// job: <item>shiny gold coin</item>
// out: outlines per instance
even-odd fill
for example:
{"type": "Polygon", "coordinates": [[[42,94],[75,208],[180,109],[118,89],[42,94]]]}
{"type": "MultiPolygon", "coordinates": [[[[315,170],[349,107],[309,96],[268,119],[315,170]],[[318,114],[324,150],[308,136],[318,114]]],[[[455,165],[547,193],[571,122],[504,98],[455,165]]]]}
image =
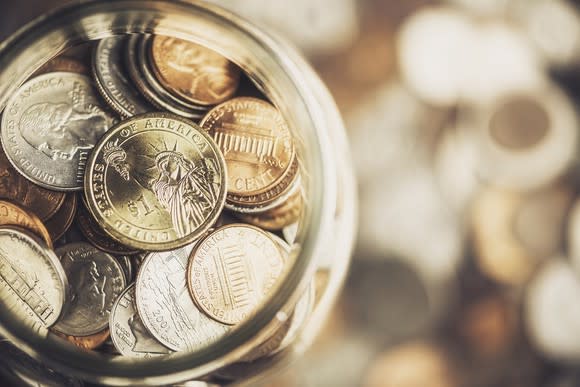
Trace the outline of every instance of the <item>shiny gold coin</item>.
{"type": "Polygon", "coordinates": [[[88,161],[85,178],[85,196],[88,209],[105,232],[121,243],[135,249],[158,251],[175,249],[193,242],[205,233],[216,221],[223,208],[226,195],[226,170],[225,161],[217,146],[210,136],[192,122],[174,115],[163,113],[150,113],[131,118],[112,128],[98,143],[88,161]]]}
{"type": "Polygon", "coordinates": [[[66,335],[56,331],[52,332],[61,338],[65,339],[80,348],[88,350],[92,350],[97,348],[104,344],[110,337],[110,332],[108,328],[103,331],[93,335],[87,336],[74,336],[66,335]]]}
{"type": "Polygon", "coordinates": [[[40,237],[46,244],[49,248],[53,248],[52,240],[46,228],[39,218],[33,213],[17,205],[7,201],[0,200],[0,226],[15,226],[27,230],[40,237]]]}
{"type": "Polygon", "coordinates": [[[36,185],[29,181],[13,168],[6,156],[2,148],[0,148],[0,199],[5,199],[15,203],[31,211],[42,220],[46,220],[53,216],[59,209],[63,203],[66,194],[62,192],[58,192],[49,190],[36,185]]]}
{"type": "Polygon", "coordinates": [[[66,196],[63,204],[53,217],[46,221],[44,223],[53,241],[56,241],[62,237],[70,227],[72,225],[76,212],[78,202],[76,193],[71,193],[66,196]]]}
{"type": "Polygon", "coordinates": [[[70,72],[88,75],[89,71],[88,67],[78,60],[77,59],[65,56],[60,56],[54,58],[42,66],[33,76],[36,76],[48,73],[55,72],[70,72]]]}
{"type": "Polygon", "coordinates": [[[191,255],[188,268],[187,279],[189,290],[198,306],[210,317],[220,322],[231,325],[239,323],[250,316],[265,299],[271,288],[275,285],[284,268],[284,259],[283,254],[274,240],[266,233],[258,228],[242,224],[231,224],[218,229],[210,234],[201,241],[191,255]]]}
{"type": "Polygon", "coordinates": [[[240,71],[237,66],[216,52],[200,45],[176,38],[158,35],[153,37],[151,47],[150,58],[156,76],[166,89],[177,96],[195,104],[206,106],[220,103],[232,97],[238,87],[240,75],[240,71]]]}
{"type": "Polygon", "coordinates": [[[127,247],[114,240],[107,234],[106,234],[88,211],[83,203],[78,206],[76,217],[76,223],[80,231],[91,244],[103,251],[116,255],[131,255],[138,254],[140,250],[127,247]]]}
{"type": "Polygon", "coordinates": [[[301,190],[297,190],[289,199],[279,206],[265,212],[253,214],[238,214],[239,218],[244,221],[251,224],[267,230],[280,230],[289,225],[298,221],[303,210],[303,198],[301,190]]]}
{"type": "Polygon", "coordinates": [[[267,192],[279,185],[288,174],[296,157],[294,142],[290,131],[283,118],[276,108],[267,102],[255,98],[239,97],[228,101],[212,109],[203,119],[200,124],[215,140],[225,157],[228,170],[228,194],[243,196],[252,196],[267,192]]]}

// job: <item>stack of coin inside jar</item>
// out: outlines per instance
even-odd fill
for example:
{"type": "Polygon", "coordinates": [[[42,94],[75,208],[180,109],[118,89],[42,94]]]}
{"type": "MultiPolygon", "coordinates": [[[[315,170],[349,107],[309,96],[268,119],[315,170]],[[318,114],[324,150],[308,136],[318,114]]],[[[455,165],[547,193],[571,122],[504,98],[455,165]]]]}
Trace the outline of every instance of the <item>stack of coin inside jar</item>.
{"type": "MultiPolygon", "coordinates": [[[[48,62],[14,92],[2,114],[0,166],[0,298],[27,327],[46,329],[79,347],[127,357],[150,357],[200,349],[218,340],[257,310],[288,268],[297,246],[295,240],[297,225],[303,213],[304,193],[300,182],[298,157],[291,131],[276,108],[235,64],[204,46],[161,35],[136,35],[105,38],[88,47],[77,47],[48,62]]],[[[296,306],[296,310],[275,334],[239,360],[248,362],[277,352],[287,346],[312,309],[314,289],[312,285],[296,306]]]]}

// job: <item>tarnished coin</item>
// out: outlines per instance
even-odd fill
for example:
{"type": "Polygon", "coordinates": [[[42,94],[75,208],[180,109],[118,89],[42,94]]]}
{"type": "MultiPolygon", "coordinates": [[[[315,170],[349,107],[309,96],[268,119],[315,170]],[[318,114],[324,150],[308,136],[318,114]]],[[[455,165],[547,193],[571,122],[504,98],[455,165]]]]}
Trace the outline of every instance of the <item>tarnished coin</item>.
{"type": "Polygon", "coordinates": [[[4,151],[0,148],[0,199],[6,199],[19,205],[31,211],[44,221],[55,215],[63,203],[66,195],[65,193],[48,190],[32,183],[14,169],[6,157],[4,151]]]}
{"type": "Polygon", "coordinates": [[[149,66],[147,58],[147,50],[151,37],[146,35],[135,35],[130,37],[127,43],[126,56],[126,64],[129,75],[136,86],[149,102],[159,108],[186,118],[195,119],[200,119],[207,110],[206,108],[202,109],[196,105],[187,104],[186,102],[175,97],[161,86],[149,66]]]}
{"type": "Polygon", "coordinates": [[[10,202],[0,200],[0,226],[15,226],[31,232],[43,240],[47,247],[52,248],[53,246],[52,240],[45,226],[36,215],[10,202]]]}
{"type": "Polygon", "coordinates": [[[284,259],[283,254],[274,240],[265,232],[253,226],[241,224],[231,224],[223,227],[215,231],[203,239],[191,256],[187,274],[190,291],[196,302],[203,311],[216,320],[228,324],[236,324],[249,317],[264,300],[284,269],[284,259]]]}
{"type": "Polygon", "coordinates": [[[41,242],[34,237],[18,229],[2,225],[0,229],[0,304],[2,313],[10,313],[20,319],[23,325],[39,330],[51,327],[60,317],[67,295],[68,284],[64,270],[56,255],[41,242]]]}
{"type": "Polygon", "coordinates": [[[122,268],[112,256],[97,249],[88,243],[79,242],[66,245],[57,249],[56,252],[60,259],[64,268],[71,287],[71,297],[67,311],[55,326],[56,330],[66,335],[77,336],[90,336],[103,331],[108,325],[110,311],[114,303],[124,289],[126,284],[122,268]]]}
{"type": "Polygon", "coordinates": [[[297,190],[289,199],[279,206],[271,210],[260,213],[252,214],[246,214],[240,213],[238,215],[241,220],[267,230],[280,230],[289,225],[298,221],[303,209],[303,200],[301,191],[297,190]]]}
{"type": "Polygon", "coordinates": [[[121,295],[115,303],[111,312],[109,325],[111,330],[111,338],[116,349],[124,356],[147,358],[171,353],[171,351],[158,342],[149,332],[144,325],[137,311],[135,304],[135,284],[131,284],[121,295]]]}
{"type": "Polygon", "coordinates": [[[151,60],[155,73],[165,88],[182,98],[196,104],[203,105],[214,105],[233,97],[239,83],[240,71],[238,67],[218,53],[203,46],[176,38],[158,35],[153,37],[151,47],[151,60]]]}
{"type": "Polygon", "coordinates": [[[116,255],[133,255],[139,253],[139,249],[133,249],[119,243],[106,234],[88,211],[83,203],[77,207],[76,223],[79,229],[89,242],[101,250],[116,255]]]}
{"type": "Polygon", "coordinates": [[[66,335],[59,332],[55,332],[56,335],[63,338],[68,341],[80,348],[88,350],[92,350],[98,348],[103,344],[109,339],[110,335],[109,328],[95,334],[87,336],[76,336],[66,335]]]}
{"type": "Polygon", "coordinates": [[[76,193],[72,193],[67,195],[61,208],[48,220],[44,222],[47,229],[52,240],[56,241],[63,236],[73,223],[77,208],[77,204],[78,202],[76,193]]]}
{"type": "Polygon", "coordinates": [[[91,80],[86,76],[68,72],[55,72],[38,76],[28,81],[16,91],[7,104],[2,119],[1,139],[6,155],[15,168],[27,178],[37,184],[49,189],[66,191],[82,189],[85,165],[91,150],[101,136],[114,124],[115,120],[99,103],[91,80]]]}
{"type": "Polygon", "coordinates": [[[71,57],[64,56],[60,56],[52,59],[41,67],[32,77],[48,73],[57,72],[70,72],[79,74],[88,75],[89,71],[87,67],[83,63],[76,59],[71,57]]]}
{"type": "Polygon", "coordinates": [[[134,117],[113,128],[102,138],[89,159],[85,182],[85,192],[88,208],[94,217],[107,233],[123,244],[136,249],[159,251],[178,248],[194,241],[206,232],[216,221],[223,208],[226,194],[226,170],[224,158],[211,138],[194,123],[174,115],[162,113],[151,113],[134,117]]]}
{"type": "Polygon", "coordinates": [[[123,65],[124,61],[124,53],[127,43],[127,37],[117,36],[100,40],[93,53],[93,57],[92,68],[97,87],[99,91],[107,103],[116,111],[124,117],[128,117],[154,110],[148,102],[135,87],[128,77],[128,74],[123,65]]]}
{"type": "Polygon", "coordinates": [[[189,293],[186,278],[186,270],[189,257],[194,246],[190,245],[170,252],[157,252],[149,254],[143,263],[139,272],[136,283],[136,301],[137,309],[145,325],[151,334],[164,345],[175,351],[192,351],[205,347],[221,338],[229,331],[230,327],[213,320],[201,312],[194,303],[189,293]]]}
{"type": "Polygon", "coordinates": [[[290,131],[283,118],[276,108],[267,102],[255,98],[242,97],[229,100],[211,110],[203,119],[200,124],[215,140],[225,157],[228,170],[228,194],[247,196],[256,195],[270,190],[279,184],[288,174],[296,156],[294,142],[290,131]]]}

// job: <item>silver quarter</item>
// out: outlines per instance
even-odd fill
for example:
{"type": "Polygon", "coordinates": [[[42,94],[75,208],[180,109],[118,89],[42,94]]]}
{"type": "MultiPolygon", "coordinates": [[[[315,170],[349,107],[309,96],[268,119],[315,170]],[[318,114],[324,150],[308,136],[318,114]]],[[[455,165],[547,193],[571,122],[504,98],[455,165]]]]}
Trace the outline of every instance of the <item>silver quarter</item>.
{"type": "Polygon", "coordinates": [[[4,227],[0,229],[0,312],[9,313],[22,320],[22,324],[40,332],[52,326],[60,317],[67,297],[68,286],[64,270],[56,255],[35,237],[15,228],[4,227]]]}
{"type": "Polygon", "coordinates": [[[206,110],[200,111],[193,107],[184,106],[176,101],[172,96],[159,85],[148,82],[156,80],[152,77],[146,62],[147,58],[145,53],[148,37],[143,35],[135,35],[130,37],[127,43],[126,54],[126,63],[128,72],[131,78],[141,93],[154,105],[158,108],[191,119],[198,119],[202,117],[206,110]]]}
{"type": "Polygon", "coordinates": [[[103,39],[98,43],[93,53],[93,60],[92,64],[93,72],[97,87],[105,100],[112,108],[124,117],[129,117],[154,110],[154,109],[136,88],[129,78],[124,65],[124,52],[127,42],[127,38],[122,36],[103,39]]]}
{"type": "Polygon", "coordinates": [[[79,242],[66,245],[56,250],[64,268],[71,288],[71,297],[67,311],[55,326],[56,330],[67,335],[76,336],[89,336],[100,332],[107,328],[111,309],[114,303],[125,288],[126,284],[122,268],[118,262],[110,255],[97,249],[88,243],[79,242]]]}
{"type": "Polygon", "coordinates": [[[144,325],[137,311],[135,304],[135,285],[131,284],[120,296],[115,303],[111,312],[109,325],[110,327],[111,339],[115,347],[122,355],[131,357],[148,358],[171,353],[171,351],[158,342],[149,332],[144,325]]]}
{"type": "Polygon", "coordinates": [[[54,72],[35,77],[20,87],[9,100],[3,114],[1,138],[6,155],[15,168],[24,176],[33,182],[48,189],[63,191],[80,190],[83,184],[85,166],[90,152],[98,140],[115,122],[115,118],[99,104],[91,79],[84,75],[67,72],[54,72]]]}
{"type": "Polygon", "coordinates": [[[189,293],[186,281],[186,272],[189,256],[194,247],[190,245],[173,251],[150,253],[143,263],[138,274],[136,284],[136,305],[143,322],[153,336],[164,345],[175,351],[193,351],[204,347],[216,341],[227,333],[231,328],[209,318],[196,307],[189,293]]]}

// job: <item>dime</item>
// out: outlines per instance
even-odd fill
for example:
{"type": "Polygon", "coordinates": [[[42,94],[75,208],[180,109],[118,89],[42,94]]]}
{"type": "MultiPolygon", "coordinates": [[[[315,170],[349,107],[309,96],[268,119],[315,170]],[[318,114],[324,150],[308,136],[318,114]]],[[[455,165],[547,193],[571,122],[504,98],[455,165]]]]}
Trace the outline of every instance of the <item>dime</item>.
{"type": "Polygon", "coordinates": [[[194,123],[174,115],[163,113],[151,113],[132,118],[113,128],[102,138],[89,159],[85,182],[85,192],[88,208],[94,217],[107,233],[123,244],[136,249],[160,251],[181,247],[199,238],[214,224],[223,208],[226,194],[226,172],[224,159],[213,140],[194,123]]]}
{"type": "Polygon", "coordinates": [[[153,37],[150,52],[152,65],[156,75],[166,89],[178,96],[193,103],[201,105],[214,105],[222,102],[232,97],[237,89],[240,77],[240,71],[238,67],[218,53],[203,46],[187,41],[171,37],[158,35],[153,37]]]}
{"type": "Polygon", "coordinates": [[[225,102],[211,110],[203,119],[200,124],[213,137],[225,156],[228,169],[228,194],[244,196],[251,196],[266,192],[277,186],[288,174],[295,159],[295,151],[294,142],[290,131],[283,118],[276,108],[267,102],[258,99],[246,97],[240,97],[225,102]]]}
{"type": "Polygon", "coordinates": [[[194,299],[200,308],[211,317],[218,321],[231,325],[239,323],[252,314],[263,301],[280,276],[284,268],[284,257],[276,242],[263,231],[255,227],[241,224],[231,224],[223,227],[215,231],[203,239],[191,256],[187,274],[189,289],[194,299]]]}
{"type": "Polygon", "coordinates": [[[68,194],[62,206],[55,215],[45,222],[46,227],[52,240],[56,241],[63,236],[73,223],[77,208],[77,196],[74,192],[70,194],[68,194]]]}
{"type": "Polygon", "coordinates": [[[192,351],[205,347],[221,338],[229,331],[229,327],[211,319],[201,312],[195,305],[188,291],[186,280],[186,269],[193,246],[190,245],[170,252],[157,252],[149,254],[143,263],[137,277],[136,286],[136,306],[144,324],[152,335],[164,345],[175,351],[192,351]]]}
{"type": "Polygon", "coordinates": [[[123,65],[124,61],[122,60],[127,43],[127,37],[119,36],[103,39],[97,44],[93,53],[93,59],[92,68],[97,87],[99,91],[107,103],[116,111],[124,117],[128,117],[154,110],[152,107],[143,97],[128,78],[126,70],[123,65]]]}
{"type": "Polygon", "coordinates": [[[79,242],[66,245],[57,249],[56,253],[60,258],[68,278],[71,288],[71,299],[66,313],[55,326],[56,330],[66,335],[77,336],[90,336],[103,331],[108,325],[110,311],[115,301],[124,289],[126,284],[122,268],[112,256],[97,249],[88,243],[79,242]]]}
{"type": "Polygon", "coordinates": [[[126,56],[126,64],[129,75],[139,90],[147,99],[151,103],[159,108],[184,117],[194,119],[201,118],[207,109],[201,109],[196,106],[188,105],[177,99],[165,90],[157,81],[149,67],[147,61],[146,50],[150,37],[142,35],[136,35],[129,38],[127,45],[126,56]]]}
{"type": "Polygon", "coordinates": [[[78,206],[76,222],[81,232],[91,244],[106,252],[117,255],[130,255],[137,254],[139,250],[130,248],[119,243],[106,234],[88,211],[84,204],[78,206]]]}
{"type": "Polygon", "coordinates": [[[86,75],[88,75],[89,71],[87,67],[82,63],[78,60],[70,57],[63,56],[59,56],[52,59],[41,67],[32,77],[48,73],[57,72],[68,72],[86,75]]]}
{"type": "Polygon", "coordinates": [[[89,153],[98,140],[114,123],[116,119],[100,106],[91,81],[87,76],[66,72],[55,72],[34,77],[17,90],[8,102],[2,118],[1,140],[7,157],[16,169],[32,182],[49,189],[65,191],[80,190],[83,184],[84,170],[89,153]]]}
{"type": "Polygon", "coordinates": [[[9,313],[22,320],[22,324],[30,327],[36,330],[51,327],[60,317],[67,295],[68,283],[62,266],[55,254],[35,237],[17,229],[2,225],[0,229],[0,310],[4,313],[9,313]]]}
{"type": "Polygon", "coordinates": [[[271,210],[262,213],[250,214],[239,213],[238,216],[241,220],[267,230],[280,230],[289,225],[298,221],[303,209],[303,200],[301,191],[297,190],[290,198],[281,205],[271,210]]]}
{"type": "Polygon", "coordinates": [[[52,240],[45,226],[36,215],[10,202],[0,200],[0,226],[15,226],[31,232],[43,240],[47,247],[52,248],[52,240]]]}
{"type": "Polygon", "coordinates": [[[65,193],[48,190],[32,183],[13,168],[2,149],[0,149],[0,199],[5,199],[15,203],[31,211],[44,221],[55,215],[63,203],[66,195],[65,193]]]}
{"type": "Polygon", "coordinates": [[[93,335],[87,336],[76,336],[66,335],[59,332],[55,332],[56,335],[65,339],[78,347],[88,350],[92,350],[98,348],[103,344],[109,339],[110,335],[109,328],[102,331],[93,335]]]}
{"type": "Polygon", "coordinates": [[[137,311],[135,304],[135,284],[131,284],[121,295],[117,300],[113,307],[110,317],[111,339],[116,349],[124,356],[147,358],[171,353],[171,351],[158,342],[149,332],[144,325],[137,311]]]}

